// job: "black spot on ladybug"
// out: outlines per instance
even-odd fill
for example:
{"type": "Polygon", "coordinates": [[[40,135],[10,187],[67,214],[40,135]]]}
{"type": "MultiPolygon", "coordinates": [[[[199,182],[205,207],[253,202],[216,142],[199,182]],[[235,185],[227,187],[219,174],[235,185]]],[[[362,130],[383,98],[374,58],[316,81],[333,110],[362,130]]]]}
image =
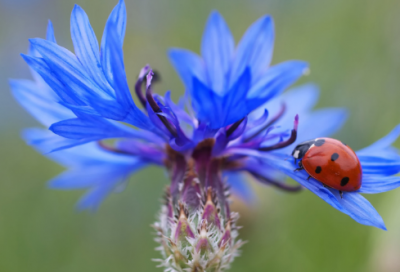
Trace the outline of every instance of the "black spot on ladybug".
{"type": "Polygon", "coordinates": [[[317,166],[315,172],[315,173],[319,174],[322,170],[323,169],[319,166],[317,166]]]}
{"type": "Polygon", "coordinates": [[[319,140],[315,141],[315,146],[320,147],[318,146],[322,146],[325,142],[325,140],[323,139],[317,139],[319,140]]]}
{"type": "Polygon", "coordinates": [[[339,185],[344,186],[349,182],[349,178],[348,177],[344,177],[343,179],[342,177],[341,184],[339,185]]]}
{"type": "Polygon", "coordinates": [[[333,153],[331,157],[331,161],[334,161],[338,159],[339,158],[339,154],[337,153],[333,153]]]}

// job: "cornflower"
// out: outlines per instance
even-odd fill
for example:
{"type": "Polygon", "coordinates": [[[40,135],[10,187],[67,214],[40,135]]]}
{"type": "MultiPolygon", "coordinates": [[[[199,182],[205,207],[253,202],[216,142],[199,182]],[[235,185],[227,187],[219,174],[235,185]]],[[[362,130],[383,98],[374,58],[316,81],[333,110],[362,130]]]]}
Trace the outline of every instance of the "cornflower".
{"type": "Polygon", "coordinates": [[[46,39],[30,39],[30,53],[22,56],[31,68],[34,80],[11,80],[10,84],[15,97],[46,129],[33,128],[24,131],[23,136],[26,141],[48,157],[69,169],[49,182],[49,187],[57,189],[85,189],[89,191],[78,201],[77,208],[95,210],[107,195],[124,187],[127,176],[145,167],[155,165],[166,169],[170,179],[158,219],[154,224],[162,258],[157,260],[165,271],[223,271],[229,267],[243,242],[238,238],[237,213],[230,210],[230,193],[235,194],[249,202],[253,197],[243,175],[250,175],[262,183],[289,192],[296,192],[306,187],[334,207],[347,214],[360,223],[385,228],[381,217],[359,193],[377,193],[398,187],[400,180],[395,174],[400,171],[400,157],[390,145],[397,137],[400,130],[399,126],[386,137],[358,153],[363,169],[363,185],[358,192],[346,193],[341,199],[337,190],[323,187],[317,180],[307,180],[306,174],[292,171],[296,168],[290,154],[294,146],[301,141],[331,134],[341,126],[348,113],[344,110],[335,108],[311,111],[319,92],[314,85],[307,85],[282,93],[301,76],[308,72],[308,64],[302,61],[289,61],[270,67],[274,38],[273,20],[268,16],[262,17],[248,29],[236,47],[228,27],[218,12],[212,12],[206,26],[201,48],[201,57],[187,50],[171,49],[169,55],[185,86],[186,94],[177,105],[173,102],[168,91],[164,96],[154,94],[152,84],[154,73],[148,64],[140,71],[134,89],[141,108],[136,105],[131,95],[124,67],[122,46],[126,28],[126,7],[121,0],[112,12],[106,24],[100,47],[85,11],[76,5],[71,14],[71,33],[75,54],[57,44],[51,22],[48,26],[46,39]],[[291,185],[285,182],[287,175],[301,184],[291,185]]]}

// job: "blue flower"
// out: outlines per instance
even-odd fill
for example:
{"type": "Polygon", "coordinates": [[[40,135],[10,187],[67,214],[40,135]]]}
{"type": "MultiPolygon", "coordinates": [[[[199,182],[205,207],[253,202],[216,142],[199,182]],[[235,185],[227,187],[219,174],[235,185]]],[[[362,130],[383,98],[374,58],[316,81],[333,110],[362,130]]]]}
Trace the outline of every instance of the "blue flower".
{"type": "Polygon", "coordinates": [[[207,124],[212,128],[217,129],[231,124],[245,117],[251,112],[282,92],[308,71],[308,64],[303,61],[288,61],[270,67],[273,52],[274,34],[273,19],[269,16],[263,16],[252,25],[246,32],[236,48],[231,32],[220,14],[214,10],[209,17],[201,44],[201,57],[185,49],[170,49],[169,54],[170,60],[182,79],[186,89],[190,94],[192,101],[193,108],[196,112],[199,121],[207,124]]]}
{"type": "Polygon", "coordinates": [[[68,169],[50,182],[50,187],[58,189],[87,189],[88,193],[77,203],[80,209],[96,209],[108,194],[123,188],[127,176],[149,165],[165,166],[171,179],[168,193],[175,202],[179,200],[191,207],[201,206],[201,197],[207,190],[211,199],[214,192],[225,215],[229,213],[229,203],[226,198],[227,182],[231,191],[249,202],[253,197],[244,178],[249,174],[261,182],[286,191],[297,191],[305,187],[318,195],[334,207],[347,214],[360,223],[385,228],[382,219],[367,201],[358,193],[377,193],[398,187],[400,179],[395,176],[400,170],[400,157],[390,145],[400,132],[398,128],[382,140],[368,148],[358,152],[364,171],[363,184],[359,192],[345,194],[342,200],[337,191],[325,188],[315,180],[307,181],[304,173],[295,173],[290,153],[297,142],[332,134],[342,125],[348,114],[341,108],[312,109],[318,98],[318,89],[313,85],[304,85],[281,94],[307,70],[307,63],[300,61],[290,61],[270,67],[274,36],[272,19],[265,15],[251,26],[235,49],[233,39],[222,17],[216,12],[212,13],[207,23],[202,43],[202,58],[186,50],[172,49],[169,54],[172,62],[184,82],[187,93],[177,104],[172,101],[168,91],[164,96],[153,94],[153,71],[146,65],[140,72],[134,89],[140,105],[135,104],[130,92],[124,67],[122,46],[126,23],[125,2],[121,0],[112,12],[107,22],[100,46],[85,12],[76,4],[71,15],[71,33],[75,54],[57,44],[51,22],[48,26],[47,39],[31,39],[30,53],[22,56],[31,68],[34,80],[11,80],[10,84],[15,97],[46,129],[31,128],[24,131],[23,136],[29,144],[68,169]],[[303,186],[290,186],[285,181],[288,175],[296,180],[303,186]]]}

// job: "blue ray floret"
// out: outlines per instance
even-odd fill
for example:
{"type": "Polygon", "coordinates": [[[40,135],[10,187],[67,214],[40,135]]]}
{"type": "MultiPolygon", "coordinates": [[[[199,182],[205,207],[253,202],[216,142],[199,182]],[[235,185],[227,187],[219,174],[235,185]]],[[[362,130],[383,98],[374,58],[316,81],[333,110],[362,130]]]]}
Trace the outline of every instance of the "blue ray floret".
{"type": "MultiPolygon", "coordinates": [[[[163,96],[153,94],[153,72],[147,64],[140,72],[135,85],[135,92],[140,104],[136,104],[132,98],[124,66],[122,46],[126,28],[126,11],[124,1],[121,0],[109,16],[100,45],[84,10],[76,5],[71,13],[71,34],[75,54],[57,44],[51,22],[48,26],[46,39],[30,39],[30,52],[23,57],[31,69],[34,80],[10,80],[10,86],[15,97],[46,129],[33,128],[25,130],[23,136],[26,141],[48,157],[69,169],[50,182],[50,187],[58,189],[87,189],[88,193],[77,203],[80,209],[96,209],[108,194],[123,187],[126,177],[149,165],[166,167],[171,179],[168,195],[176,205],[183,203],[191,208],[208,207],[212,213],[216,202],[230,223],[230,212],[226,192],[232,192],[250,203],[254,197],[244,178],[249,175],[262,183],[290,192],[299,191],[304,187],[316,194],[332,206],[360,223],[385,229],[382,218],[360,193],[380,193],[400,186],[400,178],[394,175],[400,172],[400,156],[391,145],[400,133],[399,126],[387,136],[369,147],[357,152],[364,170],[362,187],[359,191],[345,194],[341,199],[338,191],[324,187],[316,180],[307,180],[306,173],[295,173],[293,163],[289,157],[294,146],[301,141],[330,135],[340,128],[347,116],[347,111],[339,108],[312,109],[318,98],[318,88],[310,83],[282,93],[308,70],[307,62],[293,60],[271,66],[274,38],[274,28],[272,18],[268,16],[261,17],[246,32],[236,47],[228,26],[218,12],[212,12],[207,22],[201,45],[201,56],[184,49],[171,49],[168,56],[184,83],[186,94],[179,103],[173,103],[169,91],[163,96]],[[288,176],[299,182],[298,186],[289,185],[284,180],[288,176]]],[[[185,209],[179,205],[181,218],[185,218],[185,209]]],[[[204,217],[216,219],[210,215],[205,213],[204,217]]]]}
{"type": "Polygon", "coordinates": [[[262,17],[248,29],[235,49],[233,37],[223,18],[218,12],[214,11],[209,17],[203,37],[201,47],[201,57],[184,49],[170,49],[169,54],[171,61],[184,83],[186,89],[191,95],[193,107],[197,114],[199,121],[207,123],[212,128],[221,128],[239,120],[272,98],[280,94],[308,70],[308,63],[301,61],[289,61],[270,67],[272,57],[274,38],[274,27],[272,18],[268,16],[262,17]]]}

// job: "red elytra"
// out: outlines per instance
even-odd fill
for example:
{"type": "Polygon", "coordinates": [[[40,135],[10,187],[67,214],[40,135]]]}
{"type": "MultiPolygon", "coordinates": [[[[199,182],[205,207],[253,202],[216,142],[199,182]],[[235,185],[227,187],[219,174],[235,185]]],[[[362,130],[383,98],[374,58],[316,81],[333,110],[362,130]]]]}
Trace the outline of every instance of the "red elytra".
{"type": "Polygon", "coordinates": [[[362,170],[360,162],[354,151],[349,147],[340,141],[330,138],[317,138],[317,139],[298,144],[291,155],[296,159],[302,159],[299,163],[300,168],[298,170],[304,169],[310,176],[324,184],[326,186],[336,189],[340,191],[349,192],[358,190],[361,186],[362,182],[362,170]]]}

